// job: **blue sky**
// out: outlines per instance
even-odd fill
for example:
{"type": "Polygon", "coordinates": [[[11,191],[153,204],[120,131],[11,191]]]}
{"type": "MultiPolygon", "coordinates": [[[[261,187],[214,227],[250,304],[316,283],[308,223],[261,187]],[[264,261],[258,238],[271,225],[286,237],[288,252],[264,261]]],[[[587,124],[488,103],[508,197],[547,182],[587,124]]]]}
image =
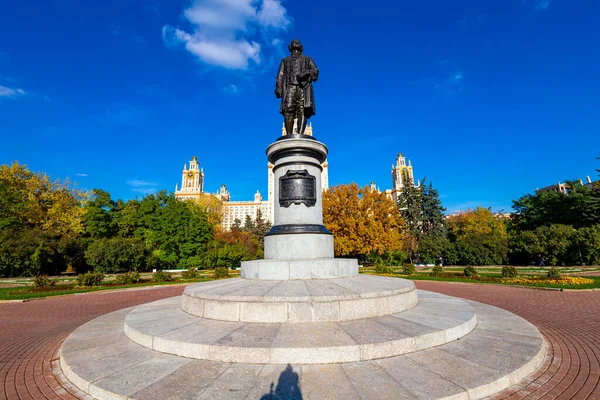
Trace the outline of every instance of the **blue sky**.
{"type": "Polygon", "coordinates": [[[391,165],[400,151],[413,162],[416,177],[432,179],[449,211],[481,205],[509,211],[512,199],[562,179],[596,177],[600,152],[600,3],[594,0],[472,0],[415,2],[387,0],[365,4],[345,1],[215,0],[181,1],[166,0],[34,1],[3,2],[0,17],[0,164],[16,160],[61,179],[69,177],[84,188],[103,188],[116,197],[128,199],[161,189],[173,190],[180,181],[182,165],[195,154],[206,172],[205,189],[214,193],[225,182],[235,200],[251,199],[257,189],[266,195],[267,181],[265,147],[280,135],[282,119],[273,90],[277,65],[292,38],[299,38],[320,69],[320,80],[314,85],[318,112],[312,119],[315,136],[329,146],[330,184],[355,182],[362,186],[374,181],[382,190],[391,187],[391,165]]]}

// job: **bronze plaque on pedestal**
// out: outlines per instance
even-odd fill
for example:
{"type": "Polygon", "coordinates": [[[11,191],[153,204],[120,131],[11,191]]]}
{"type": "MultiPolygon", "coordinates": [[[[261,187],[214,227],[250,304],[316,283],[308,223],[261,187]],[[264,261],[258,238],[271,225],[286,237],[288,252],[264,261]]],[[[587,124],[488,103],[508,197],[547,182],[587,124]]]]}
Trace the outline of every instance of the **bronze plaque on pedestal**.
{"type": "Polygon", "coordinates": [[[316,178],[313,176],[306,170],[288,170],[284,176],[280,177],[279,182],[279,202],[281,207],[288,207],[292,204],[305,204],[308,208],[316,205],[317,196],[316,185],[316,178]]]}

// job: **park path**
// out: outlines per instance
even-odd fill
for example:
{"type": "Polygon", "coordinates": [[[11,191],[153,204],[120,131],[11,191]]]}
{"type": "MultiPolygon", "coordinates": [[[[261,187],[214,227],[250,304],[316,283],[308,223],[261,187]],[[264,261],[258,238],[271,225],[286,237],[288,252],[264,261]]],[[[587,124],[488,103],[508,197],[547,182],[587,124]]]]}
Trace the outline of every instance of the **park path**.
{"type": "MultiPolygon", "coordinates": [[[[478,301],[503,308],[523,317],[536,325],[544,335],[549,344],[549,354],[540,370],[499,395],[495,399],[600,399],[599,379],[600,375],[600,292],[569,292],[547,291],[489,285],[444,283],[440,282],[415,282],[419,288],[478,301]]],[[[184,287],[179,285],[142,290],[96,293],[38,300],[21,303],[10,303],[0,304],[0,399],[74,399],[82,397],[81,393],[52,372],[57,369],[57,352],[62,341],[77,327],[98,316],[123,308],[181,294],[184,287]]]]}

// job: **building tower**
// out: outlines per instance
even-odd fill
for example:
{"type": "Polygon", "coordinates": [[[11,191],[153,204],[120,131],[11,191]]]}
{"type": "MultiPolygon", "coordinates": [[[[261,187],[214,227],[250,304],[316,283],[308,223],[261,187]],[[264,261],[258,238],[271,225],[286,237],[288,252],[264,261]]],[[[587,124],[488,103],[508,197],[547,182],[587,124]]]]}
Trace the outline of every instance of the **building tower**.
{"type": "Polygon", "coordinates": [[[413,170],[410,160],[406,161],[406,157],[404,157],[402,153],[398,153],[395,165],[392,165],[392,170],[391,170],[393,185],[392,189],[386,190],[386,195],[391,198],[392,198],[394,202],[397,202],[399,194],[402,193],[404,186],[404,177],[407,177],[410,184],[416,187],[420,186],[419,182],[415,185],[413,170]]]}
{"type": "Polygon", "coordinates": [[[199,168],[198,158],[194,155],[189,163],[189,168],[187,168],[187,164],[184,164],[182,175],[181,190],[179,190],[176,184],[175,193],[176,198],[184,199],[188,199],[200,197],[204,188],[204,173],[202,168],[199,168]]]}

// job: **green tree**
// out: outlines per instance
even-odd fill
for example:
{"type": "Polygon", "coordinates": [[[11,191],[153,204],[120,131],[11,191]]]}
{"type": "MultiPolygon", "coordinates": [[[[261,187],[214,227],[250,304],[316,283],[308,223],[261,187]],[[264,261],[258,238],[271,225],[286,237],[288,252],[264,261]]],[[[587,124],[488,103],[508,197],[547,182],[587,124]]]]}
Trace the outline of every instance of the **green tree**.
{"type": "Polygon", "coordinates": [[[110,193],[100,189],[93,189],[90,197],[84,209],[84,221],[85,231],[88,236],[95,239],[112,237],[115,233],[113,219],[113,211],[115,204],[111,198],[110,193]]]}
{"type": "Polygon", "coordinates": [[[264,249],[264,239],[271,227],[271,223],[264,219],[263,219],[261,210],[259,209],[257,212],[256,218],[254,220],[247,214],[244,225],[241,230],[249,233],[258,240],[262,249],[264,249]]]}
{"type": "Polygon", "coordinates": [[[446,208],[444,208],[440,199],[438,190],[433,187],[432,182],[429,183],[429,186],[425,186],[425,179],[423,179],[423,189],[421,194],[423,214],[422,214],[420,230],[423,236],[428,236],[434,238],[444,238],[447,236],[448,230],[445,214],[446,208]]]}
{"type": "Polygon", "coordinates": [[[52,181],[46,174],[32,172],[24,165],[15,162],[10,165],[0,165],[0,274],[5,275],[23,275],[56,274],[66,268],[66,258],[64,253],[64,243],[77,237],[83,232],[82,218],[83,214],[81,205],[86,199],[87,193],[78,190],[69,182],[52,181]]]}
{"type": "Polygon", "coordinates": [[[144,244],[135,239],[116,237],[112,238],[103,238],[94,240],[86,250],[85,255],[87,262],[94,270],[94,272],[109,273],[118,273],[134,271],[142,271],[146,264],[146,248],[144,244]]]}
{"type": "Polygon", "coordinates": [[[173,266],[180,264],[185,265],[187,259],[194,256],[202,256],[206,248],[207,243],[213,238],[213,227],[208,220],[208,214],[195,202],[176,200],[173,194],[163,201],[165,205],[155,210],[155,218],[147,220],[151,223],[146,225],[145,238],[147,246],[152,250],[158,250],[155,254],[161,261],[173,266]]]}
{"type": "Polygon", "coordinates": [[[408,231],[414,236],[418,238],[420,237],[422,231],[423,209],[423,200],[421,190],[413,185],[413,183],[407,175],[403,175],[403,188],[397,199],[397,207],[408,231]]]}
{"type": "Polygon", "coordinates": [[[449,234],[450,241],[454,244],[455,249],[453,251],[458,263],[465,265],[495,265],[502,264],[507,260],[508,246],[508,235],[504,219],[493,214],[490,209],[479,207],[474,210],[471,210],[453,215],[448,218],[449,234]]]}

